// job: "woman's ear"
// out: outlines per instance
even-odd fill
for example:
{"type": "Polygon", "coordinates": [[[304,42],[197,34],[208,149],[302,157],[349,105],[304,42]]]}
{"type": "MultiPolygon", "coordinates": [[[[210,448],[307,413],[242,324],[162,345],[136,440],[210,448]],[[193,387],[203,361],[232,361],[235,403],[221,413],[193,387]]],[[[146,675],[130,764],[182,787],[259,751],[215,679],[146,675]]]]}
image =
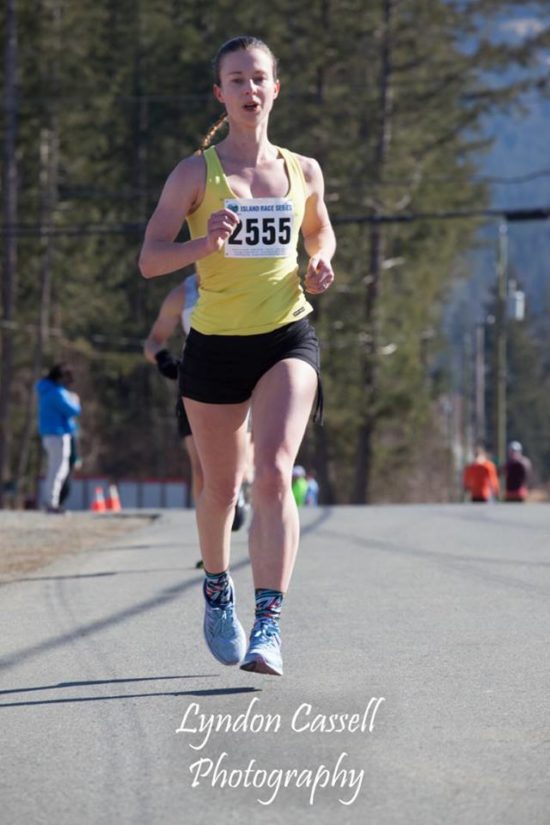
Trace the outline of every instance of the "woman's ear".
{"type": "Polygon", "coordinates": [[[216,98],[220,103],[224,103],[223,94],[221,88],[217,84],[213,84],[213,91],[214,95],[216,98]]]}
{"type": "Polygon", "coordinates": [[[278,80],[275,81],[274,92],[274,98],[275,100],[278,96],[280,91],[280,81],[278,80]]]}

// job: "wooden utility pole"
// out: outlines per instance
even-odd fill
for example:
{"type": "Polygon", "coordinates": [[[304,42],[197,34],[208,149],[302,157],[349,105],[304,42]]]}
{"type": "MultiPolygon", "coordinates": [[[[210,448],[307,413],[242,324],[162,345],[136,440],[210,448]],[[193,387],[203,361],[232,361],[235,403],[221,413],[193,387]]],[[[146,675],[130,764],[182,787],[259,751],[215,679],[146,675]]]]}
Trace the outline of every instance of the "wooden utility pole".
{"type": "MultiPolygon", "coordinates": [[[[362,356],[363,410],[358,434],[357,455],[351,503],[358,504],[369,503],[371,496],[372,468],[374,449],[374,439],[378,415],[377,405],[379,389],[378,384],[378,356],[380,316],[380,283],[384,258],[384,234],[382,225],[374,222],[369,229],[369,265],[366,279],[364,325],[365,338],[362,356]]],[[[373,166],[376,176],[375,185],[383,182],[392,136],[393,114],[393,20],[395,9],[395,0],[383,0],[381,33],[380,38],[380,68],[378,88],[379,114],[374,162],[373,166]]]]}
{"type": "Polygon", "coordinates": [[[462,418],[462,436],[463,456],[464,462],[469,461],[473,451],[473,415],[474,411],[473,398],[475,392],[472,377],[473,358],[472,343],[473,334],[469,331],[463,335],[462,360],[462,382],[463,388],[462,393],[463,397],[462,418]]]}
{"type": "Polygon", "coordinates": [[[11,392],[14,363],[13,323],[15,315],[16,282],[17,270],[17,238],[15,232],[15,226],[17,218],[17,165],[16,150],[18,102],[17,97],[17,37],[15,0],[7,0],[5,15],[4,81],[4,157],[2,181],[3,195],[3,224],[9,229],[4,241],[2,291],[2,309],[1,318],[3,322],[0,328],[1,355],[0,370],[0,508],[4,503],[4,484],[10,471],[11,428],[10,423],[11,392]]]}
{"type": "Polygon", "coordinates": [[[507,364],[506,344],[507,332],[507,309],[506,305],[507,297],[508,241],[508,227],[506,221],[502,221],[499,227],[499,235],[497,269],[497,295],[495,325],[495,419],[496,453],[499,466],[503,466],[506,459],[506,433],[507,415],[506,398],[507,364]]]}
{"type": "Polygon", "coordinates": [[[485,395],[485,323],[482,321],[476,324],[475,331],[475,365],[474,369],[475,395],[474,407],[475,417],[475,439],[476,443],[485,443],[486,437],[485,395]]]}

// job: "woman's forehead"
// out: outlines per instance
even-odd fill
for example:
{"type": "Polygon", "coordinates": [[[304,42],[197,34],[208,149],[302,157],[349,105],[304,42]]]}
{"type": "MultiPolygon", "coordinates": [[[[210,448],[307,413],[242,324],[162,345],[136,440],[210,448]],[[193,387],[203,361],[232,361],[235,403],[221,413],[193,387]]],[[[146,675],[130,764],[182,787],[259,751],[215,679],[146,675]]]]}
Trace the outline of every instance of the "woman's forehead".
{"type": "Polygon", "coordinates": [[[257,48],[243,49],[229,53],[223,56],[219,72],[223,75],[228,75],[232,73],[245,73],[250,71],[259,70],[266,71],[270,73],[273,71],[273,61],[272,57],[265,49],[257,48]]]}

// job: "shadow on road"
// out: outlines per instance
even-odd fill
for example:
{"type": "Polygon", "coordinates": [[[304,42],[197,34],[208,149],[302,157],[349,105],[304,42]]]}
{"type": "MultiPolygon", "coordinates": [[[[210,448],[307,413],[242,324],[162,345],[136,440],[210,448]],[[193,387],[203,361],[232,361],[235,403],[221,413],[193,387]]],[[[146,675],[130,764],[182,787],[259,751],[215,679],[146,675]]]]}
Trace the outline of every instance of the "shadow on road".
{"type": "MultiPolygon", "coordinates": [[[[136,616],[171,602],[180,597],[182,593],[201,584],[204,578],[200,573],[189,580],[169,588],[164,589],[159,595],[136,604],[131,607],[114,613],[107,617],[85,625],[81,625],[68,632],[23,649],[0,659],[0,670],[6,670],[17,665],[35,656],[69,644],[80,638],[95,634],[109,627],[129,620],[136,616]]],[[[312,522],[301,529],[304,536],[320,527],[331,516],[330,508],[323,508],[312,522]]],[[[251,561],[247,558],[231,566],[233,571],[240,569],[249,565],[251,561]]],[[[110,572],[90,575],[106,576],[111,575],[110,572]]]]}
{"type": "Polygon", "coordinates": [[[31,701],[21,701],[5,703],[0,703],[0,709],[7,708],[75,703],[122,700],[145,698],[195,696],[197,697],[220,696],[261,692],[261,688],[253,687],[237,687],[235,688],[201,689],[182,691],[173,691],[133,694],[106,695],[79,697],[69,697],[31,701]]]}
{"type": "Polygon", "coordinates": [[[74,681],[61,682],[53,684],[22,688],[14,688],[6,690],[0,690],[0,696],[9,694],[39,691],[46,691],[76,687],[112,684],[124,684],[137,682],[162,681],[184,679],[192,679],[219,678],[219,674],[192,674],[188,675],[160,676],[120,678],[100,680],[74,681]]]}
{"type": "Polygon", "coordinates": [[[35,576],[13,579],[1,583],[3,586],[17,583],[43,581],[60,581],[90,579],[112,577],[122,575],[134,575],[154,573],[177,572],[185,572],[195,568],[195,565],[165,568],[149,568],[130,570],[101,571],[95,573],[52,576],[35,576]]]}
{"type": "MultiPolygon", "coordinates": [[[[72,630],[11,654],[0,659],[0,670],[7,670],[35,656],[69,644],[81,638],[95,634],[105,629],[129,620],[137,616],[167,604],[177,599],[185,592],[203,583],[203,574],[198,574],[192,578],[177,585],[164,589],[156,596],[114,613],[102,619],[82,625],[78,625],[72,630]]],[[[232,566],[233,571],[249,565],[249,560],[245,559],[232,566]]]]}

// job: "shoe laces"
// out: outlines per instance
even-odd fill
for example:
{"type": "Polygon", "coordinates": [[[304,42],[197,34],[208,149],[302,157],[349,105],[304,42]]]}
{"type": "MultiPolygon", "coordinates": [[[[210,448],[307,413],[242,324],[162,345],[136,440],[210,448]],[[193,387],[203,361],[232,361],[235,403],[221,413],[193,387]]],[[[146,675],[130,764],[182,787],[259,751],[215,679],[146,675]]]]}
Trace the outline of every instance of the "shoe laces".
{"type": "Polygon", "coordinates": [[[280,633],[278,625],[273,619],[259,619],[254,624],[251,635],[251,640],[255,645],[258,644],[266,643],[277,646],[280,644],[280,633]]]}
{"type": "Polygon", "coordinates": [[[214,607],[210,606],[209,615],[209,619],[210,631],[217,636],[222,638],[229,639],[233,637],[235,633],[234,620],[234,606],[232,602],[222,607],[214,607]]]}

